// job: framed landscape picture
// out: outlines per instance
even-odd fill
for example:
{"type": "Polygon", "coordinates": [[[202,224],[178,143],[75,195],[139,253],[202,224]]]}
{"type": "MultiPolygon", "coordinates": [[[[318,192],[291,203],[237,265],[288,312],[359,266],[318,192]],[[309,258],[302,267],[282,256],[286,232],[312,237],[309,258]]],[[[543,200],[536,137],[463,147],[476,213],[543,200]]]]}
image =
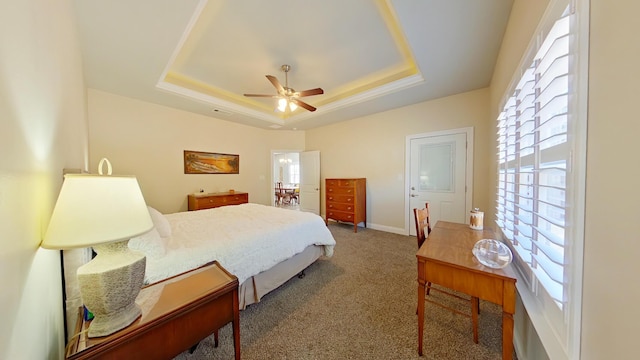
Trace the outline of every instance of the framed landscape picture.
{"type": "Polygon", "coordinates": [[[239,174],[239,155],[226,154],[192,151],[184,150],[184,174],[239,174]]]}

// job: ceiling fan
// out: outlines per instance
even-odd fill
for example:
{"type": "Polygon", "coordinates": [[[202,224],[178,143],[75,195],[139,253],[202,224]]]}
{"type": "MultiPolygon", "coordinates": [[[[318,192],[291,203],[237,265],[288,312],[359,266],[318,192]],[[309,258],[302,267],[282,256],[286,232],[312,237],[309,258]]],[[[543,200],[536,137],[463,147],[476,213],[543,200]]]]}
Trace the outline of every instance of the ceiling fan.
{"type": "Polygon", "coordinates": [[[261,97],[280,98],[279,103],[278,110],[285,112],[289,107],[289,110],[294,111],[299,106],[307,110],[312,112],[316,110],[316,108],[298,99],[301,97],[324,94],[323,89],[319,88],[311,89],[298,92],[288,86],[288,73],[292,67],[286,64],[281,66],[281,70],[285,72],[285,86],[283,87],[280,83],[277,78],[271,75],[266,75],[267,79],[271,82],[276,89],[278,93],[277,95],[255,94],[244,94],[244,96],[251,97],[261,97]]]}

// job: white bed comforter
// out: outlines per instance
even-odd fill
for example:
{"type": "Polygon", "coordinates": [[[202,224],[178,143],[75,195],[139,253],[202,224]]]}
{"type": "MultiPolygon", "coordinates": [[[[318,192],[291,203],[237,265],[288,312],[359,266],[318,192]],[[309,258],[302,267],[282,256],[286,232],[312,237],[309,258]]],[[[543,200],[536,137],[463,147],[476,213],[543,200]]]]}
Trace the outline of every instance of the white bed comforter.
{"type": "Polygon", "coordinates": [[[219,207],[212,209],[170,214],[165,215],[171,226],[171,234],[165,256],[158,258],[147,258],[146,276],[145,283],[152,283],[158,281],[216,260],[231,273],[238,277],[239,283],[301,252],[309,245],[324,245],[324,256],[332,256],[335,241],[320,215],[249,203],[240,205],[219,207]]]}

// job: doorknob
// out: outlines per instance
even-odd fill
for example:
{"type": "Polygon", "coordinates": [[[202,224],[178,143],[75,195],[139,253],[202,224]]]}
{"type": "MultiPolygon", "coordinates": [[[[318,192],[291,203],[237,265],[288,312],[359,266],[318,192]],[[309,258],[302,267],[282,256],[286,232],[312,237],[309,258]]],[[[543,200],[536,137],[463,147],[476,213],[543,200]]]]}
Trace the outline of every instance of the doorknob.
{"type": "Polygon", "coordinates": [[[420,195],[414,194],[409,195],[412,197],[417,197],[420,195]]]}

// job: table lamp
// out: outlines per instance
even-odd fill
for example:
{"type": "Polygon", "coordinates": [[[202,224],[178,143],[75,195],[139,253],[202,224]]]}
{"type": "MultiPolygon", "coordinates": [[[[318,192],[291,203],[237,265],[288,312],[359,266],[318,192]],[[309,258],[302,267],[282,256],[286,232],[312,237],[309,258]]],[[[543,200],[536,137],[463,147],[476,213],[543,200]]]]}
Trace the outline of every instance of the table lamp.
{"type": "Polygon", "coordinates": [[[67,249],[92,247],[97,254],[94,259],[78,268],[77,273],[80,293],[83,303],[94,316],[88,331],[88,337],[97,337],[109,335],[129,325],[142,314],[135,300],[143,284],[146,264],[146,258],[142,253],[130,250],[128,246],[129,239],[149,231],[153,226],[148,210],[136,178],[132,176],[92,175],[88,174],[67,174],[55,206],[48,229],[41,246],[48,249],[67,249]]]}

